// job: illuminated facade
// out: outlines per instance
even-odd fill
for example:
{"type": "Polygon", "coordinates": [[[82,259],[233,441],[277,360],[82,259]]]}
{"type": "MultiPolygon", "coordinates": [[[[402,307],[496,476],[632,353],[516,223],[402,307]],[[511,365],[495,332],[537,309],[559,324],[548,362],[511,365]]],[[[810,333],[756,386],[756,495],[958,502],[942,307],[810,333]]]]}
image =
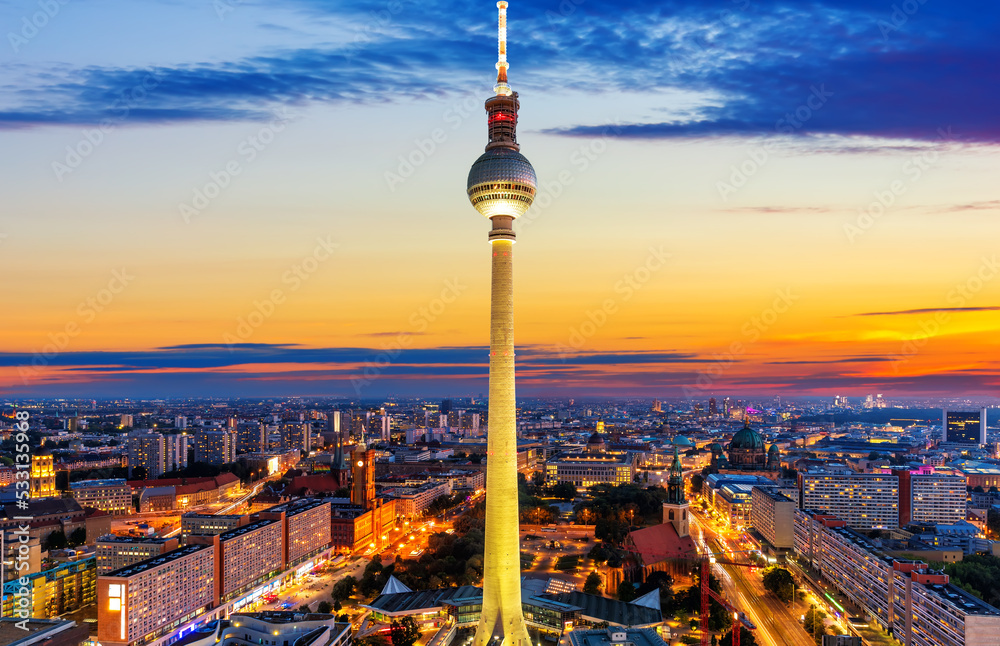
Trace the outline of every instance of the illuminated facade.
{"type": "Polygon", "coordinates": [[[214,551],[209,545],[190,545],[153,559],[100,576],[97,587],[98,613],[98,639],[102,644],[120,646],[150,642],[196,616],[213,605],[215,580],[214,551]]]}
{"type": "Polygon", "coordinates": [[[133,510],[131,488],[126,483],[125,479],[107,479],[103,480],[87,480],[74,482],[69,484],[70,490],[74,499],[83,507],[89,507],[117,515],[130,514],[133,510]]]}
{"type": "Polygon", "coordinates": [[[97,538],[96,547],[97,575],[103,575],[116,570],[121,569],[179,548],[181,542],[176,538],[142,537],[120,536],[111,534],[97,538]]]}
{"type": "Polygon", "coordinates": [[[55,481],[54,460],[52,454],[36,454],[31,456],[30,479],[30,498],[35,499],[57,497],[60,495],[55,486],[55,481]]]}
{"type": "Polygon", "coordinates": [[[493,96],[486,100],[489,142],[484,153],[473,164],[468,175],[467,194],[477,211],[491,220],[492,228],[488,236],[492,255],[491,307],[485,545],[482,612],[474,640],[475,646],[485,646],[496,635],[502,635],[502,646],[530,646],[521,603],[518,516],[515,378],[513,326],[513,220],[524,214],[534,199],[537,183],[533,167],[519,151],[516,135],[518,96],[508,85],[506,50],[506,2],[502,0],[496,4],[499,9],[497,78],[493,96]]]}
{"type": "Polygon", "coordinates": [[[799,558],[809,562],[828,581],[905,646],[1000,646],[1000,611],[962,589],[950,584],[948,574],[930,569],[921,561],[894,558],[881,553],[865,536],[849,528],[846,522],[834,516],[809,510],[795,510],[795,550],[799,558]]]}
{"type": "Polygon", "coordinates": [[[615,485],[633,483],[636,473],[637,456],[634,452],[619,451],[615,452],[562,454],[547,461],[545,467],[547,484],[568,483],[580,487],[587,487],[597,484],[606,483],[615,485]]]}
{"type": "Polygon", "coordinates": [[[897,476],[878,474],[855,474],[807,473],[800,476],[803,509],[812,509],[833,514],[844,520],[851,527],[861,529],[898,529],[899,515],[899,485],[897,476]]]}

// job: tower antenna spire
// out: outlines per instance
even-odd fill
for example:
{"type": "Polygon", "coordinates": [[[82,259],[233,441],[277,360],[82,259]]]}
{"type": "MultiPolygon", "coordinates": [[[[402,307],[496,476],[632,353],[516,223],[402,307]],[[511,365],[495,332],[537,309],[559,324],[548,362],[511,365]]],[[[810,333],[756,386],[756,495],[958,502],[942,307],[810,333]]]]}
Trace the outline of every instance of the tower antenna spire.
{"type": "Polygon", "coordinates": [[[507,31],[506,10],[509,4],[504,0],[497,1],[498,15],[498,61],[496,64],[497,72],[497,82],[494,89],[497,96],[510,96],[512,91],[508,84],[507,73],[508,64],[506,55],[507,31]]]}

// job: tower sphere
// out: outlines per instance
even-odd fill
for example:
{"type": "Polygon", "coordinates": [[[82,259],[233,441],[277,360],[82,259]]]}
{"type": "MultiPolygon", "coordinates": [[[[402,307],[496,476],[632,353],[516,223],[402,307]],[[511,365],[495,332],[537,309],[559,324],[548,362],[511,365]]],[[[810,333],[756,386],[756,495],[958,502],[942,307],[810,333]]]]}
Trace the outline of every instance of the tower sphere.
{"type": "Polygon", "coordinates": [[[515,149],[503,147],[496,147],[488,150],[473,163],[468,176],[467,191],[470,201],[480,214],[487,217],[501,216],[518,217],[524,214],[533,202],[537,186],[536,174],[530,162],[515,149]]]}

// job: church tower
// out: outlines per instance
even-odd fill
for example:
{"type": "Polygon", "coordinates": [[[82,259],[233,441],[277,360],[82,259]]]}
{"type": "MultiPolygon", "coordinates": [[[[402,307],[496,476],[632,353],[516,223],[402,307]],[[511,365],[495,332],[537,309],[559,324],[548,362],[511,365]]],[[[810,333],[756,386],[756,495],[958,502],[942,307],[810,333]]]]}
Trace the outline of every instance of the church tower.
{"type": "Polygon", "coordinates": [[[689,536],[689,527],[690,519],[688,502],[685,497],[684,490],[683,470],[681,464],[677,447],[675,445],[673,462],[671,466],[667,489],[667,499],[663,504],[663,522],[672,524],[680,538],[689,536]]]}

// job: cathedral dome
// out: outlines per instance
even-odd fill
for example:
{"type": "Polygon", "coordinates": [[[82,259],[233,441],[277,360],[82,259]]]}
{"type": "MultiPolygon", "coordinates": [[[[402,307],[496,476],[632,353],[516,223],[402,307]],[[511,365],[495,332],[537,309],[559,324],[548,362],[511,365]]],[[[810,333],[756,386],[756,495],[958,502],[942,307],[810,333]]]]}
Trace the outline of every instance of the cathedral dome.
{"type": "Polygon", "coordinates": [[[760,434],[747,425],[733,436],[732,440],[729,446],[730,450],[736,449],[747,450],[754,450],[765,451],[765,442],[760,434]]]}

